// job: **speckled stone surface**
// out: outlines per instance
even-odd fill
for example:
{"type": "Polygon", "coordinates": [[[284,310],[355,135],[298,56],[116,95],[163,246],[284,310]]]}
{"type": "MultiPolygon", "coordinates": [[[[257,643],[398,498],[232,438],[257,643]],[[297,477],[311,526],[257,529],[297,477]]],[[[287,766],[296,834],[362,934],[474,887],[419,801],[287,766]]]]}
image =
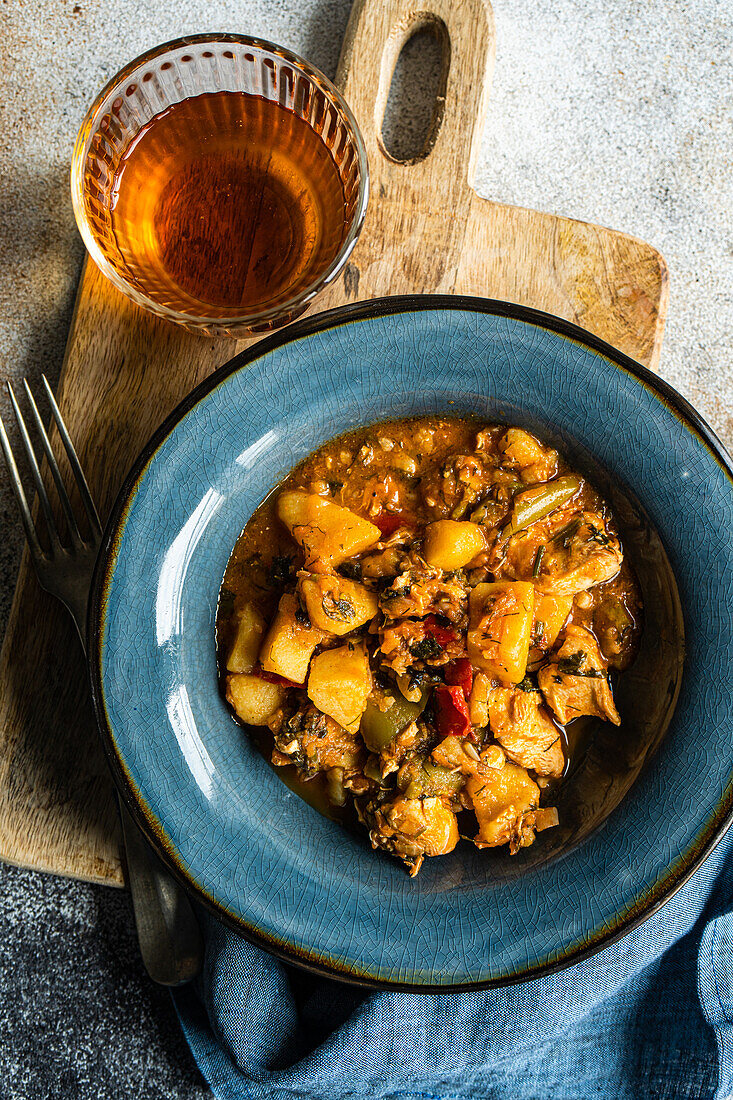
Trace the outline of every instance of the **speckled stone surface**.
{"type": "MultiPolygon", "coordinates": [[[[498,63],[477,177],[478,192],[491,198],[582,218],[637,234],[660,248],[671,267],[671,303],[660,371],[700,409],[730,449],[733,445],[733,179],[730,154],[733,143],[733,3],[729,0],[659,0],[655,5],[630,5],[624,0],[560,0],[553,4],[522,0],[495,0],[498,63]]],[[[187,32],[224,29],[258,34],[293,48],[333,75],[350,0],[210,0],[206,5],[177,0],[4,0],[0,146],[0,349],[3,377],[58,377],[82,253],[68,194],[68,166],[76,128],[98,88],[120,65],[152,44],[187,32]]],[[[0,1098],[208,1097],[181,1039],[166,995],[148,984],[137,959],[127,897],[116,892],[0,867],[0,1098]]],[[[22,539],[4,474],[0,479],[0,631],[7,617],[22,539]]],[[[393,149],[409,138],[410,119],[399,113],[392,128],[393,149]]],[[[418,82],[428,78],[429,68],[415,47],[410,62],[418,82]]]]}

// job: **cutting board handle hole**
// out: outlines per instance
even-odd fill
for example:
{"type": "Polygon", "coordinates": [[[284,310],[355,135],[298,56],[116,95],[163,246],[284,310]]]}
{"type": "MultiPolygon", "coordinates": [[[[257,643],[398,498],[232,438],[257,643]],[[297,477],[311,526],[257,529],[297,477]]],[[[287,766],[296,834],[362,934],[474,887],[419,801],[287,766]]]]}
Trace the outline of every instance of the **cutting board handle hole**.
{"type": "Polygon", "coordinates": [[[433,148],[443,120],[451,49],[448,29],[443,21],[430,13],[421,12],[407,25],[394,32],[384,53],[381,85],[384,90],[377,103],[377,131],[380,136],[379,144],[386,157],[395,163],[413,164],[425,159],[433,148]],[[383,105],[381,128],[379,124],[379,108],[383,105]]]}

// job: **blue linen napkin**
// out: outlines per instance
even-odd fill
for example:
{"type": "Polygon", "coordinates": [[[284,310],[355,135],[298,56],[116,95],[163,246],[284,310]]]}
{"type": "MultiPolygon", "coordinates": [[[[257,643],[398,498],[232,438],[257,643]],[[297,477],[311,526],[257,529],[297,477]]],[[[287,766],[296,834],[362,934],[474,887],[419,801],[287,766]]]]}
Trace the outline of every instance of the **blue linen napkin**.
{"type": "Polygon", "coordinates": [[[363,991],[288,967],[202,913],[207,941],[205,969],[197,984],[174,992],[176,1010],[195,1059],[219,1100],[542,1100],[645,1100],[733,1100],[733,829],[703,865],[670,902],[627,937],[588,960],[555,974],[509,988],[457,994],[427,995],[363,991]]]}

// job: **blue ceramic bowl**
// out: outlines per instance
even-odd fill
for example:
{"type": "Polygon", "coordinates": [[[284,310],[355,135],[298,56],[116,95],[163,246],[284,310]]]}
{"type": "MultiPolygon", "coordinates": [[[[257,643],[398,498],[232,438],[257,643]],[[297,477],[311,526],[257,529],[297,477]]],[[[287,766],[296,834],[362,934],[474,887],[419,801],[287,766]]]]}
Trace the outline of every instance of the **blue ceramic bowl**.
{"type": "Polygon", "coordinates": [[[707,855],[732,819],[733,703],[730,656],[733,651],[733,486],[730,461],[712,432],[671,388],[609,346],[563,321],[519,307],[479,299],[424,297],[383,300],[339,309],[296,324],[237,357],[189,396],[151,440],[127,480],[109,522],[95,581],[90,618],[90,646],[94,700],[104,741],[124,796],[153,843],[202,900],[247,937],[291,960],[340,978],[417,990],[468,988],[527,979],[578,960],[624,934],[671,896],[707,855]],[[413,881],[396,861],[372,851],[365,838],[333,824],[288,790],[233,721],[217,691],[214,632],[218,593],[230,551],[254,507],[298,461],[338,433],[382,419],[439,412],[522,424],[552,440],[611,497],[646,597],[646,625],[641,656],[619,686],[622,732],[601,725],[562,792],[560,829],[549,830],[515,858],[462,845],[448,857],[429,861],[413,881]]]}

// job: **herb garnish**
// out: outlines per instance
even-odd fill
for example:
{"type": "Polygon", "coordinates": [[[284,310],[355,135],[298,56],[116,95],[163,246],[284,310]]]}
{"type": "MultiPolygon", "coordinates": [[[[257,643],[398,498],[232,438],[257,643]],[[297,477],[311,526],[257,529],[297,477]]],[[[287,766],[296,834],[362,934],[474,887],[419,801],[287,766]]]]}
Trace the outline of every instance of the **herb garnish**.
{"type": "Polygon", "coordinates": [[[293,573],[293,557],[286,555],[277,555],[272,558],[268,571],[268,576],[269,582],[272,587],[278,587],[286,584],[292,579],[293,573]]]}
{"type": "Polygon", "coordinates": [[[532,573],[532,577],[536,579],[539,575],[541,565],[545,550],[545,545],[541,544],[537,549],[534,560],[532,573]]]}
{"type": "Polygon", "coordinates": [[[444,649],[436,639],[429,635],[410,645],[410,652],[419,659],[424,661],[437,658],[443,655],[444,649]]]}
{"type": "Polygon", "coordinates": [[[558,658],[556,663],[558,671],[566,675],[579,676],[589,678],[605,678],[605,672],[594,668],[584,669],[582,667],[586,659],[586,654],[583,650],[579,650],[570,655],[558,658]]]}
{"type": "Polygon", "coordinates": [[[589,536],[589,541],[597,543],[602,546],[606,546],[610,545],[610,540],[607,535],[593,524],[588,524],[589,536]]]}
{"type": "Polygon", "coordinates": [[[539,690],[537,686],[532,679],[529,674],[525,674],[524,678],[520,682],[516,684],[516,688],[524,692],[535,692],[539,690]]]}
{"type": "Polygon", "coordinates": [[[426,673],[422,670],[414,667],[408,667],[406,671],[409,677],[408,684],[408,690],[412,692],[413,691],[421,686],[426,677],[426,673]]]}
{"type": "Polygon", "coordinates": [[[552,541],[559,544],[563,548],[568,548],[571,537],[577,533],[582,521],[576,518],[559,531],[554,537],[552,541]]]}
{"type": "Polygon", "coordinates": [[[356,612],[354,605],[347,597],[335,598],[331,593],[327,593],[323,598],[321,604],[324,614],[329,618],[335,621],[342,622],[348,622],[355,618],[356,612]]]}
{"type": "Polygon", "coordinates": [[[296,623],[305,629],[310,629],[312,625],[308,612],[301,604],[297,605],[294,615],[296,623]]]}
{"type": "Polygon", "coordinates": [[[409,584],[401,588],[397,588],[391,587],[382,594],[382,601],[387,603],[397,598],[405,598],[409,596],[411,592],[411,586],[409,584]]]}

